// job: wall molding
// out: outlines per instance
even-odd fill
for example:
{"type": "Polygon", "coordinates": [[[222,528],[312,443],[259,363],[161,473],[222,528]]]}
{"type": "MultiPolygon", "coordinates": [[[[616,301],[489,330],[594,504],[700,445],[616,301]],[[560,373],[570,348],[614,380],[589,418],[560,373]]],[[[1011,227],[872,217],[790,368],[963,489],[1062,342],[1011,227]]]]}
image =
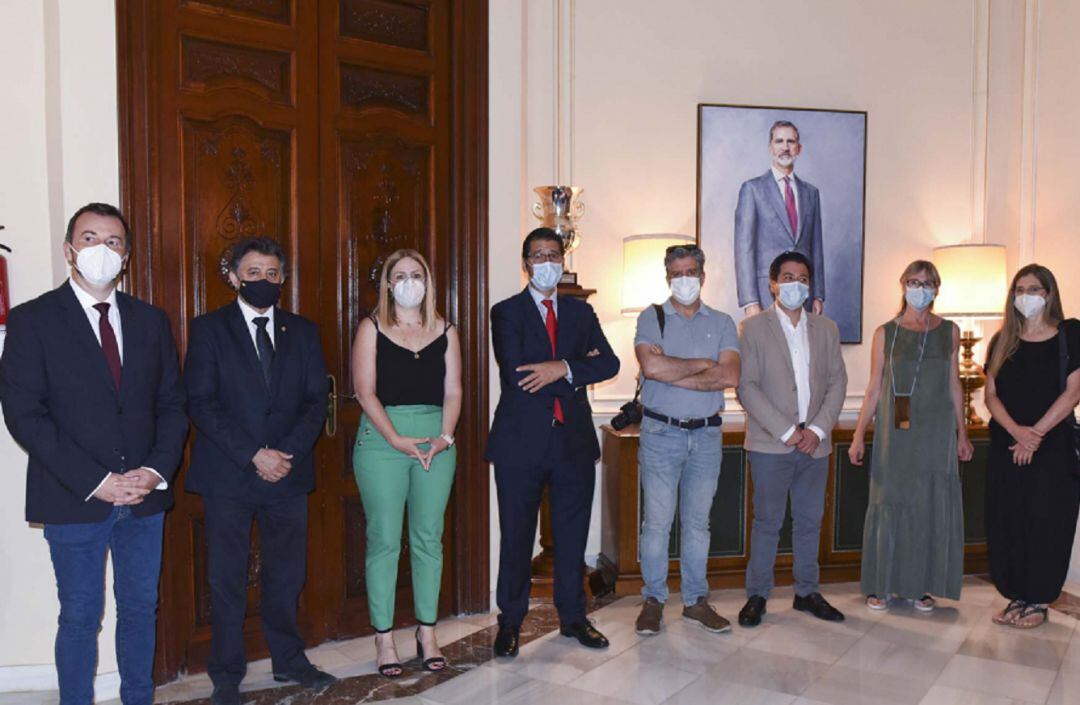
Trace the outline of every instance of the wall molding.
{"type": "MultiPolygon", "coordinates": [[[[0,666],[0,693],[34,691],[58,691],[58,678],[55,665],[47,665],[15,666],[0,666]]],[[[95,699],[98,703],[119,698],[120,688],[120,677],[118,671],[98,673],[94,680],[95,699]]]]}
{"type": "Polygon", "coordinates": [[[1021,136],[1020,211],[1018,241],[1018,266],[1034,261],[1037,211],[1037,161],[1038,147],[1037,120],[1038,94],[1038,46],[1040,11],[1039,0],[1025,0],[1022,110],[1021,136]]]}
{"type": "Polygon", "coordinates": [[[969,236],[972,242],[984,243],[987,217],[989,126],[990,37],[990,22],[991,0],[972,0],[972,45],[973,49],[972,76],[971,175],[971,224],[969,236]]]}

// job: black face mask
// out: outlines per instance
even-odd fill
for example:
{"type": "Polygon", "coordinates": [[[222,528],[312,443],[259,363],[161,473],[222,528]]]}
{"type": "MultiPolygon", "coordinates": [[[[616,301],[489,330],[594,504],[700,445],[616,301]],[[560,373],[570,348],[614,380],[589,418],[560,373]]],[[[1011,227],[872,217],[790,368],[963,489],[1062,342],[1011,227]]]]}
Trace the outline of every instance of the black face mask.
{"type": "Polygon", "coordinates": [[[245,281],[240,282],[239,292],[243,299],[255,308],[260,309],[270,308],[278,303],[280,297],[282,285],[265,279],[245,281]]]}

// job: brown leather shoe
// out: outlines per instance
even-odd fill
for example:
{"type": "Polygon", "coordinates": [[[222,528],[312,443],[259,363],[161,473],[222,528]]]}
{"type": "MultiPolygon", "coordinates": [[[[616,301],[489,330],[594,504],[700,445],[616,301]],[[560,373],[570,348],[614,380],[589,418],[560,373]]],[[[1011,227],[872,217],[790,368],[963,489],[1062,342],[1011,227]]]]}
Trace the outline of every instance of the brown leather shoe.
{"type": "Polygon", "coordinates": [[[729,632],[731,628],[730,622],[718,614],[708,602],[706,597],[702,597],[693,605],[684,607],[682,614],[685,619],[693,620],[710,632],[719,633],[729,632]]]}
{"type": "Polygon", "coordinates": [[[659,633],[661,629],[662,615],[664,606],[655,598],[649,596],[644,602],[640,613],[636,620],[635,629],[636,633],[640,635],[647,636],[655,635],[659,633]]]}

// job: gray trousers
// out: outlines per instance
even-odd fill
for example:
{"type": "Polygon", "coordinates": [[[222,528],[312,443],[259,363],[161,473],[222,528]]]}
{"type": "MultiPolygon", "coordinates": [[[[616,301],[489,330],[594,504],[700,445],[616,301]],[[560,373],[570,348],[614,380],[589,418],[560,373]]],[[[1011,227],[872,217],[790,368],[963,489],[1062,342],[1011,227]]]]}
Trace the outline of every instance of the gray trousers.
{"type": "Polygon", "coordinates": [[[753,482],[753,516],[750,558],[746,573],[746,592],[748,596],[757,595],[768,599],[774,584],[774,567],[780,531],[785,517],[787,499],[790,492],[793,527],[793,571],[796,595],[805,596],[818,591],[819,579],[818,554],[829,458],[815,459],[796,450],[787,454],[749,452],[750,470],[753,482]]]}

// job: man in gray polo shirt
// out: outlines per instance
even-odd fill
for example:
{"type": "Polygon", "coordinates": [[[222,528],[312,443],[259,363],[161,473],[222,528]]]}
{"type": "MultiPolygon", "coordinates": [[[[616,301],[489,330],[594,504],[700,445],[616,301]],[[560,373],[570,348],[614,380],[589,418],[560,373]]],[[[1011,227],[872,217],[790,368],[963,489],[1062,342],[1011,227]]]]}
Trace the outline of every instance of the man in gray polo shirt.
{"type": "Polygon", "coordinates": [[[740,360],[736,327],[730,316],[704,305],[699,299],[704,276],[705,255],[697,246],[672,246],[665,253],[666,277],[673,296],[662,305],[663,329],[655,307],[647,307],[638,318],[634,346],[644,379],[641,398],[644,407],[639,450],[639,472],[644,494],[642,531],[640,545],[644,603],[635,628],[642,636],[659,633],[666,596],[670,531],[677,503],[681,511],[680,571],[684,618],[694,620],[711,632],[730,631],[730,623],[709,606],[706,567],[710,539],[709,515],[719,476],[722,456],[721,412],[724,407],[724,389],[739,385],[740,360]]]}

